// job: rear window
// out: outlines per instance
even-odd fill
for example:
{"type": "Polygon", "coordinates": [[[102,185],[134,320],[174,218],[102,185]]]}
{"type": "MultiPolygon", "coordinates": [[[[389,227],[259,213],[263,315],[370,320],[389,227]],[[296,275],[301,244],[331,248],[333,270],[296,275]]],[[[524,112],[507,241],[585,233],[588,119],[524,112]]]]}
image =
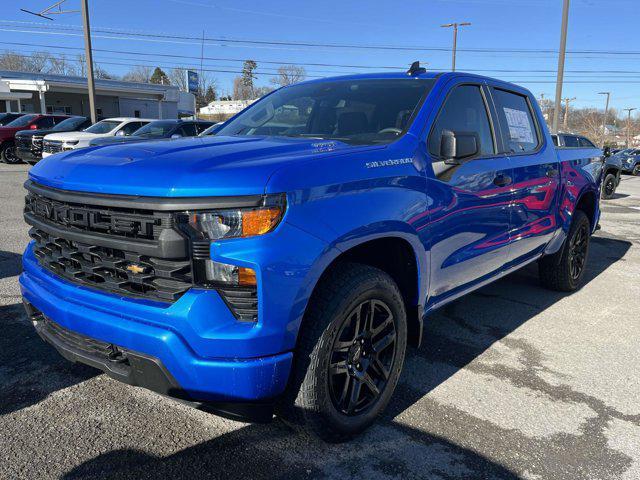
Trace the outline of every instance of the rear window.
{"type": "Polygon", "coordinates": [[[537,129],[529,103],[526,96],[500,89],[493,89],[493,93],[499,122],[501,127],[502,136],[504,145],[507,151],[511,153],[515,153],[530,152],[536,150],[539,144],[539,139],[537,129]]]}
{"type": "Polygon", "coordinates": [[[580,141],[578,137],[574,135],[565,135],[563,136],[564,142],[564,147],[569,148],[576,148],[580,147],[580,141]]]}
{"type": "Polygon", "coordinates": [[[579,143],[581,147],[588,148],[596,148],[594,144],[591,141],[584,137],[580,137],[579,139],[579,143]]]}

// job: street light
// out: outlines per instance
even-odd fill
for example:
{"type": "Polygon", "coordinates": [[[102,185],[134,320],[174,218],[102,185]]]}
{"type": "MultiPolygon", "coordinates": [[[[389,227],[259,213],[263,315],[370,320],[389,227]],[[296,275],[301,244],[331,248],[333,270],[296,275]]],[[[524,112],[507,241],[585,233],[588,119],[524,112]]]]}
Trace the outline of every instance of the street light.
{"type": "Polygon", "coordinates": [[[627,108],[622,110],[627,111],[628,115],[627,126],[627,137],[626,148],[630,148],[630,132],[631,112],[637,109],[635,108],[627,108]]]}
{"type": "Polygon", "coordinates": [[[465,22],[461,23],[451,23],[440,26],[446,28],[453,27],[453,35],[452,58],[452,71],[455,71],[456,65],[456,61],[457,39],[458,27],[466,26],[470,26],[472,24],[469,22],[465,22]]]}
{"type": "MultiPolygon", "coordinates": [[[[90,32],[89,15],[88,0],[80,0],[83,22],[85,54],[87,65],[87,70],[88,90],[90,114],[92,123],[96,123],[97,119],[96,115],[95,100],[95,86],[93,64],[92,50],[90,32]]],[[[51,20],[50,15],[59,15],[69,13],[77,13],[77,11],[62,10],[62,6],[67,0],[60,0],[40,12],[34,12],[23,9],[19,9],[26,13],[51,20]]]]}
{"type": "Polygon", "coordinates": [[[564,0],[563,7],[563,11],[561,29],[561,34],[559,54],[556,87],[555,104],[552,127],[554,133],[558,133],[558,126],[560,105],[561,105],[564,68],[566,49],[566,43],[568,23],[569,4],[569,0],[564,0]]]}
{"type": "Polygon", "coordinates": [[[606,101],[603,119],[602,132],[602,147],[604,148],[606,137],[606,121],[607,117],[610,98],[610,92],[598,92],[599,95],[606,95],[606,101]]]}

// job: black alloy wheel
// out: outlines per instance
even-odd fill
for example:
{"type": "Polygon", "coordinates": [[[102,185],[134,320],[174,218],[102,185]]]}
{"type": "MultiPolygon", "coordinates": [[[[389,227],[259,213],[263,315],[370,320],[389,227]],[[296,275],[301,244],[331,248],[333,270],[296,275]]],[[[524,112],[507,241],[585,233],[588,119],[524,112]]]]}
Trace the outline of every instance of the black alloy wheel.
{"type": "Polygon", "coordinates": [[[589,233],[587,224],[582,224],[574,233],[570,240],[569,247],[569,267],[571,278],[575,280],[579,279],[585,266],[588,246],[588,241],[589,233]]]}
{"type": "Polygon", "coordinates": [[[609,175],[606,179],[606,184],[605,182],[604,188],[605,198],[609,198],[614,194],[616,186],[615,183],[615,178],[613,175],[609,175]]]}
{"type": "Polygon", "coordinates": [[[338,411],[349,416],[358,415],[368,410],[378,399],[381,393],[386,387],[395,358],[396,329],[393,315],[389,307],[382,300],[372,299],[360,304],[348,314],[333,344],[329,366],[329,383],[331,400],[338,411]]]}
{"type": "Polygon", "coordinates": [[[640,164],[636,164],[633,169],[632,174],[636,176],[640,176],[640,164]]]}
{"type": "Polygon", "coordinates": [[[4,147],[2,154],[2,157],[5,163],[12,164],[20,163],[21,161],[19,157],[17,157],[15,144],[10,144],[4,147]]]}

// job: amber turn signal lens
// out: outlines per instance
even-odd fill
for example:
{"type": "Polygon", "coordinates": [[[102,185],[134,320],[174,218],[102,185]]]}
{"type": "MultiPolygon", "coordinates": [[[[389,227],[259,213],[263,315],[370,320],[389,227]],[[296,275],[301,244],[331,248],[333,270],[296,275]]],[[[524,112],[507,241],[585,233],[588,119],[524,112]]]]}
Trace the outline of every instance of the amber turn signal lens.
{"type": "Polygon", "coordinates": [[[254,270],[248,268],[242,267],[238,267],[238,285],[243,286],[256,286],[256,275],[254,270]]]}
{"type": "Polygon", "coordinates": [[[277,225],[280,219],[282,212],[281,208],[277,207],[269,207],[243,212],[242,218],[242,236],[248,236],[261,235],[270,231],[277,225]]]}

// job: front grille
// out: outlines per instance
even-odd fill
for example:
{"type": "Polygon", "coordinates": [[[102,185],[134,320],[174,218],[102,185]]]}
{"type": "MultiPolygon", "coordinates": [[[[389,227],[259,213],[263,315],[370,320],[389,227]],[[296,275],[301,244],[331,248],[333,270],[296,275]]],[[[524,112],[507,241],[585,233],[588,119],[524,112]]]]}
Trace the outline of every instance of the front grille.
{"type": "Polygon", "coordinates": [[[61,141],[47,140],[46,139],[43,143],[43,152],[51,154],[59,153],[63,150],[62,143],[61,141]]]}
{"type": "Polygon", "coordinates": [[[17,136],[16,135],[15,140],[16,148],[23,151],[31,151],[32,149],[32,142],[31,137],[17,136]]]}
{"type": "Polygon", "coordinates": [[[43,137],[41,136],[34,136],[32,139],[32,148],[35,150],[41,151],[43,147],[43,137]]]}
{"type": "Polygon", "coordinates": [[[174,221],[172,214],[168,212],[152,212],[143,210],[127,209],[118,209],[106,207],[99,207],[77,203],[62,202],[29,192],[25,199],[25,213],[34,215],[48,223],[71,231],[105,233],[113,236],[136,239],[145,239],[158,240],[163,231],[173,229],[174,221]]]}
{"type": "Polygon", "coordinates": [[[171,302],[176,300],[192,286],[190,259],[173,260],[154,258],[127,251],[82,243],[54,236],[33,227],[28,234],[35,240],[34,253],[41,265],[48,270],[72,282],[128,296],[150,298],[171,302]]]}

